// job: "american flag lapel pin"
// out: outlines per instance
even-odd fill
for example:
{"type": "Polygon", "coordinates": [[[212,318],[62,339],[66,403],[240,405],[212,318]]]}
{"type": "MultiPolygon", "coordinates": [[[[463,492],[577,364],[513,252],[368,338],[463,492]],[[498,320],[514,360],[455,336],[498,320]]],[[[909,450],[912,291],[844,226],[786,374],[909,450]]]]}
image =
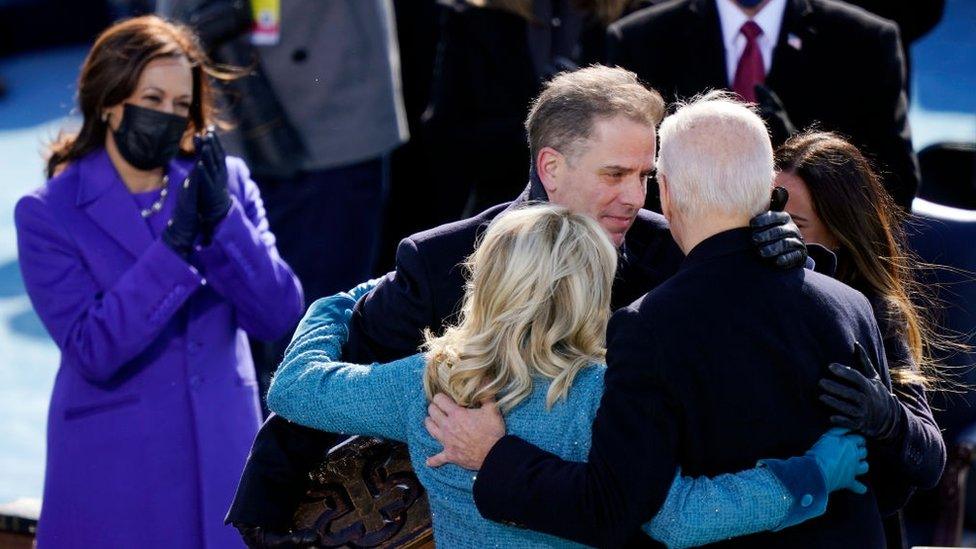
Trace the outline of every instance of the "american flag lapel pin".
{"type": "Polygon", "coordinates": [[[802,49],[802,39],[798,36],[794,34],[790,33],[787,37],[787,44],[793,49],[798,51],[802,49]]]}

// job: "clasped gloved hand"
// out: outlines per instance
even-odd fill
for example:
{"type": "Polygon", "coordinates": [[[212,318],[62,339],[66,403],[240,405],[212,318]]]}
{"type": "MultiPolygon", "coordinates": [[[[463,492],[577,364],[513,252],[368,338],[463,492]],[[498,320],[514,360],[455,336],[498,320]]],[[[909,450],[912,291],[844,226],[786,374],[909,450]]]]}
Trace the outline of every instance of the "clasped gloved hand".
{"type": "Polygon", "coordinates": [[[828,493],[838,490],[846,489],[858,494],[864,494],[867,490],[865,485],[856,480],[857,476],[867,473],[869,469],[867,461],[867,450],[864,438],[845,429],[836,427],[831,429],[821,437],[805,455],[814,457],[824,476],[828,493]]]}
{"type": "Polygon", "coordinates": [[[199,233],[199,222],[197,208],[197,198],[198,192],[196,180],[191,176],[186,179],[180,187],[175,210],[173,215],[163,232],[161,238],[166,245],[176,253],[185,259],[187,258],[199,233]]]}
{"type": "Polygon", "coordinates": [[[226,155],[217,136],[212,131],[208,131],[203,137],[198,136],[194,137],[194,143],[198,158],[191,176],[197,183],[199,195],[198,211],[201,225],[201,233],[205,244],[210,242],[215,227],[227,214],[232,206],[228,186],[228,173],[226,165],[226,155]]]}
{"type": "Polygon", "coordinates": [[[900,430],[903,419],[901,405],[882,380],[876,368],[864,349],[859,343],[855,343],[855,363],[860,371],[841,364],[830,364],[828,368],[832,378],[824,378],[818,383],[824,392],[818,398],[835,413],[830,419],[834,425],[854,430],[873,440],[884,441],[896,436],[900,430]]]}
{"type": "Polygon", "coordinates": [[[318,542],[318,536],[314,531],[305,529],[294,532],[281,533],[268,530],[259,526],[244,525],[235,523],[234,525],[239,531],[244,542],[249,549],[300,549],[312,547],[318,542]]]}
{"type": "Polygon", "coordinates": [[[803,266],[807,258],[807,250],[799,231],[789,214],[783,211],[788,199],[788,192],[783,187],[775,187],[773,191],[770,206],[770,210],[755,217],[749,222],[753,230],[753,242],[758,248],[762,258],[772,260],[776,266],[786,269],[803,266]]]}

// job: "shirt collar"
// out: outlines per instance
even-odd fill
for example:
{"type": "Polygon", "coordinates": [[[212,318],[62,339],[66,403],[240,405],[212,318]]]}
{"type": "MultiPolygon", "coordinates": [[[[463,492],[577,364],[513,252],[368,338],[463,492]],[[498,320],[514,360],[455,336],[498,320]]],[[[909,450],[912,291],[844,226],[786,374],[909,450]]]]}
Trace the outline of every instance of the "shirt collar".
{"type": "MultiPolygon", "coordinates": [[[[723,36],[723,41],[726,51],[731,51],[742,27],[749,19],[736,4],[733,0],[716,0],[716,5],[721,25],[723,36]]],[[[775,45],[778,41],[787,3],[787,0],[773,0],[756,14],[752,19],[763,30],[763,36],[775,45]]]]}

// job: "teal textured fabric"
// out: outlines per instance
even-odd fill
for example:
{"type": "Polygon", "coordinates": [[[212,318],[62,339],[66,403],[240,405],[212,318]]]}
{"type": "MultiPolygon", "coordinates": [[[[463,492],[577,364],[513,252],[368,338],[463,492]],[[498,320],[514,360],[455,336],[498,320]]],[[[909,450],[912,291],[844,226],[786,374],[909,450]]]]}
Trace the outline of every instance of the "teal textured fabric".
{"type": "MultiPolygon", "coordinates": [[[[424,460],[442,449],[423,427],[427,404],[422,385],[425,360],[422,353],[385,364],[361,365],[336,362],[348,334],[347,322],[356,300],[373,287],[367,282],[351,291],[315,301],[303,318],[275,376],[268,395],[269,408],[290,421],[326,431],[382,437],[407,442],[414,470],[427,491],[433,518],[435,541],[438,547],[572,547],[576,544],[548,535],[489,521],[479,516],[471,492],[476,473],[449,464],[435,469],[427,467],[424,460]]],[[[779,460],[776,467],[759,466],[751,470],[709,478],[690,478],[677,475],[666,501],[656,517],[643,527],[649,535],[671,547],[688,547],[792,524],[822,514],[826,497],[821,476],[813,460],[791,460],[788,465],[779,460]],[[796,502],[811,491],[818,505],[802,506],[796,502]],[[811,482],[782,481],[782,477],[815,479],[811,482]]],[[[602,394],[604,365],[591,365],[580,372],[566,398],[547,411],[545,401],[548,380],[537,381],[531,395],[506,415],[507,431],[568,460],[586,461],[590,445],[590,428],[602,394]]]]}

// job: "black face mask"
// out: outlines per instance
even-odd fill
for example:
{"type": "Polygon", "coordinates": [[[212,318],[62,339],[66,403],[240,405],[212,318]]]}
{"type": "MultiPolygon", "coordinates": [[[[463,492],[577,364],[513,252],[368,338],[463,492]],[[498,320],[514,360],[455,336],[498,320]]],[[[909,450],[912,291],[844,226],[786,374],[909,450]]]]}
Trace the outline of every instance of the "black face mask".
{"type": "Polygon", "coordinates": [[[117,130],[113,132],[116,146],[122,157],[135,168],[142,170],[149,170],[165,166],[179,151],[179,146],[188,125],[188,118],[126,103],[124,107],[122,120],[117,130]]]}

